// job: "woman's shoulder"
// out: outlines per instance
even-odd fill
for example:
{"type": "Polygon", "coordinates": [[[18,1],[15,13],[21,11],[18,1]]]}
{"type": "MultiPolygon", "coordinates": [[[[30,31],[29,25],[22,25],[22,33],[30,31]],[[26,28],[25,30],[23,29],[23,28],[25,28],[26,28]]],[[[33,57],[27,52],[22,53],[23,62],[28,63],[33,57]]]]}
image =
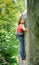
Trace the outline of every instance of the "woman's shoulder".
{"type": "Polygon", "coordinates": [[[20,24],[20,26],[23,26],[25,24],[20,24]]]}
{"type": "Polygon", "coordinates": [[[23,28],[24,26],[24,24],[20,24],[20,27],[23,28]]]}

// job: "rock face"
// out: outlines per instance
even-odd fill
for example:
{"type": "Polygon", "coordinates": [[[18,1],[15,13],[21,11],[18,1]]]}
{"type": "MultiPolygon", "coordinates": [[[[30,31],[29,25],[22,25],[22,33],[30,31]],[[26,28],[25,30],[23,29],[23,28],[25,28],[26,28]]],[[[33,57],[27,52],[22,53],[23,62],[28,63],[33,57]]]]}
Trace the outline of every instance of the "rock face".
{"type": "Polygon", "coordinates": [[[28,11],[27,15],[28,13],[27,18],[27,24],[29,32],[29,38],[30,42],[29,45],[30,45],[29,49],[30,57],[29,55],[30,61],[30,65],[39,65],[39,0],[27,0],[27,11],[28,11]]]}

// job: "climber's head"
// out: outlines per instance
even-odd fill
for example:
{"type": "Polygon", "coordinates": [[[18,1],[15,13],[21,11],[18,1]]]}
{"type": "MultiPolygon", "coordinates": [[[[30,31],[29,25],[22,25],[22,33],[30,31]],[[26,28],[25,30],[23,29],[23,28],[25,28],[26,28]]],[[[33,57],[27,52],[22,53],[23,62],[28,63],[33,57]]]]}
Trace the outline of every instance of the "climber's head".
{"type": "Polygon", "coordinates": [[[18,25],[21,23],[24,24],[25,23],[24,18],[21,17],[19,20],[18,25]]]}

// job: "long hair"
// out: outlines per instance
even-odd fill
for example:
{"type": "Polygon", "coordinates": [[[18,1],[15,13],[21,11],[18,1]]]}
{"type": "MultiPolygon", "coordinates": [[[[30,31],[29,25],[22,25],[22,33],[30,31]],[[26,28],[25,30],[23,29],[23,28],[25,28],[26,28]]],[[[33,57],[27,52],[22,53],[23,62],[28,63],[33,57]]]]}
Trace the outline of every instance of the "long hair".
{"type": "Polygon", "coordinates": [[[22,18],[21,16],[18,22],[18,26],[21,22],[22,18]]]}
{"type": "MultiPolygon", "coordinates": [[[[18,22],[18,26],[20,24],[22,19],[23,19],[25,18],[21,17],[20,18],[18,22]]],[[[26,20],[24,20],[24,21],[25,21],[26,20]]]]}

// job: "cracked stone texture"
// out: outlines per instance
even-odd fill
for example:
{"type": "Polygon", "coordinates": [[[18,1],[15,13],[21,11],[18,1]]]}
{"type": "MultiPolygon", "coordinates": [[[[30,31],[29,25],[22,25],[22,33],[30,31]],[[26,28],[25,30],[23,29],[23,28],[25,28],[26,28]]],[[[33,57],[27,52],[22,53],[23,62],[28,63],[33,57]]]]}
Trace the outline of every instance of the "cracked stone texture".
{"type": "Polygon", "coordinates": [[[30,65],[39,65],[39,0],[27,0],[28,7],[27,5],[28,10],[27,8],[28,14],[28,19],[27,17],[28,21],[26,22],[29,24],[27,24],[29,29],[30,41],[30,65]]]}

